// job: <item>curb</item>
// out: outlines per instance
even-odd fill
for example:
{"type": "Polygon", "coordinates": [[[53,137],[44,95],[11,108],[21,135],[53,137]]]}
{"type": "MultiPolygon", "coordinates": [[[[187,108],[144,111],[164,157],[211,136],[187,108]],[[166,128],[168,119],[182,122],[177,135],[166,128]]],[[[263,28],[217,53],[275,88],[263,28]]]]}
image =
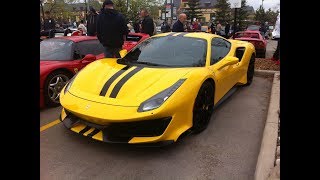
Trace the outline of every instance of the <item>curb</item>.
{"type": "MultiPolygon", "coordinates": [[[[268,177],[271,170],[274,166],[277,142],[278,132],[278,124],[279,116],[278,111],[280,107],[280,71],[275,71],[273,79],[273,83],[267,117],[265,126],[262,140],[257,162],[256,167],[254,178],[256,180],[266,180],[268,177]]],[[[262,71],[261,73],[265,73],[270,74],[272,71],[262,71]]]]}
{"type": "Polygon", "coordinates": [[[279,73],[280,75],[280,71],[266,70],[259,70],[255,69],[254,73],[256,74],[254,75],[272,75],[272,77],[275,73],[279,73]]]}

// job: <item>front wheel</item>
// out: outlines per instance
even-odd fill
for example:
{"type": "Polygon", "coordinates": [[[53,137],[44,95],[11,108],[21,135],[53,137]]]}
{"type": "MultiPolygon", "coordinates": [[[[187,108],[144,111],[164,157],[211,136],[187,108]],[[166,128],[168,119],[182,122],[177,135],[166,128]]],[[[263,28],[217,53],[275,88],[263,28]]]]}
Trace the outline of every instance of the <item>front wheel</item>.
{"type": "Polygon", "coordinates": [[[193,113],[193,125],[191,129],[193,133],[197,134],[201,132],[206,129],[209,123],[211,116],[213,112],[214,100],[214,87],[210,82],[206,81],[201,87],[199,91],[194,104],[193,113]]]}
{"type": "Polygon", "coordinates": [[[47,106],[57,106],[61,103],[59,101],[60,93],[63,88],[67,83],[72,76],[70,73],[67,73],[63,71],[56,71],[50,74],[49,74],[45,82],[44,93],[45,101],[47,106]]]}

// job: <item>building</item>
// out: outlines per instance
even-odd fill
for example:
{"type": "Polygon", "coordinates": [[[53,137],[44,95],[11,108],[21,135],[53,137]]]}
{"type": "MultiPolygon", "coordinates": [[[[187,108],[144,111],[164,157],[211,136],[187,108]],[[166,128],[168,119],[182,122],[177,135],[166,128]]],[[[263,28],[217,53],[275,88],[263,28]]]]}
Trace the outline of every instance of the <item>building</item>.
{"type": "MultiPolygon", "coordinates": [[[[200,10],[202,13],[202,17],[200,18],[202,22],[210,22],[215,15],[216,8],[214,6],[216,5],[217,1],[218,0],[200,0],[200,10]]],[[[179,12],[184,12],[184,11],[187,7],[188,9],[187,0],[173,0],[177,2],[173,4],[175,4],[179,5],[179,12]]]]}

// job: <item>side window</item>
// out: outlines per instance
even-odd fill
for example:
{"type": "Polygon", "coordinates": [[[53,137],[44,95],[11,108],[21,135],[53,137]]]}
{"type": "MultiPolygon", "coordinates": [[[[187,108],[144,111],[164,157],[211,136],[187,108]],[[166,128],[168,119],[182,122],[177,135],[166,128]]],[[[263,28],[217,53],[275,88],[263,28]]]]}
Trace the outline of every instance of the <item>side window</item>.
{"type": "Polygon", "coordinates": [[[219,38],[214,38],[211,43],[211,62],[210,64],[212,65],[218,62],[226,56],[229,52],[231,47],[231,43],[223,39],[219,38]]]}
{"type": "Polygon", "coordinates": [[[245,51],[245,47],[240,47],[236,49],[236,57],[239,58],[239,63],[241,61],[245,51]]]}
{"type": "Polygon", "coordinates": [[[98,40],[89,40],[87,41],[82,41],[77,43],[75,49],[75,54],[76,58],[77,56],[79,57],[75,59],[80,59],[84,57],[85,55],[90,54],[98,55],[104,52],[104,48],[103,47],[99,42],[98,40]]]}

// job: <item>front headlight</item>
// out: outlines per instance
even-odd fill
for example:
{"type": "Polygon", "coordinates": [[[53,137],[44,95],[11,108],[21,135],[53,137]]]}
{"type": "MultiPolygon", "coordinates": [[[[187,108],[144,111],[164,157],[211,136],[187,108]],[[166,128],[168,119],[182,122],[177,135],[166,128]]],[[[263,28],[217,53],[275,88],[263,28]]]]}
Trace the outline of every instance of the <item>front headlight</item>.
{"type": "Polygon", "coordinates": [[[170,87],[166,89],[155,95],[149,99],[145,101],[139,106],[138,111],[139,112],[143,112],[155,109],[159,107],[175,92],[183,83],[186,79],[181,79],[178,81],[170,87]]]}
{"type": "Polygon", "coordinates": [[[66,93],[71,87],[74,80],[78,73],[77,74],[73,76],[73,78],[69,80],[69,81],[66,85],[64,90],[64,94],[66,94],[66,93]]]}

